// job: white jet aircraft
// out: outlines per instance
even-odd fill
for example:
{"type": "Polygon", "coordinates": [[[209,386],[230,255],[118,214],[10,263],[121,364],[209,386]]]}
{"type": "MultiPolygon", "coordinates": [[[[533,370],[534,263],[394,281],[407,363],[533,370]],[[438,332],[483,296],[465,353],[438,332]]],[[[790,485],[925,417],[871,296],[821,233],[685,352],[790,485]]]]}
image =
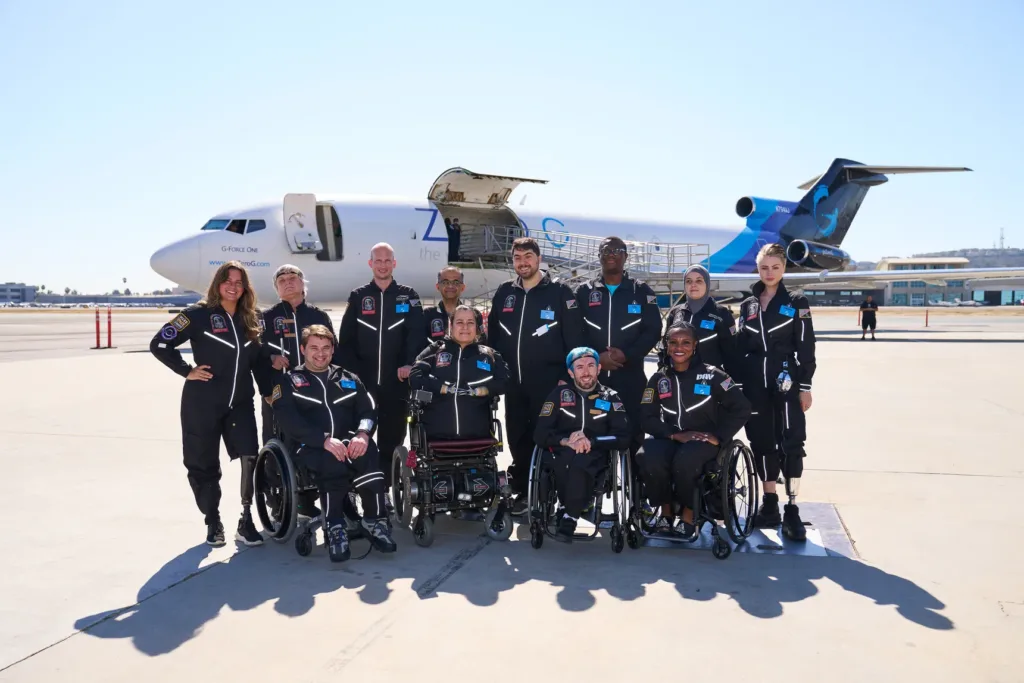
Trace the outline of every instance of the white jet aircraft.
{"type": "Polygon", "coordinates": [[[660,294],[681,291],[680,274],[692,263],[703,263],[711,273],[713,293],[719,297],[743,294],[757,281],[755,255],[765,243],[785,244],[788,261],[786,281],[792,288],[821,283],[844,283],[859,287],[892,280],[921,280],[938,284],[951,277],[960,280],[1024,277],[1024,268],[887,271],[846,271],[852,259],[840,246],[869,188],[887,182],[886,174],[971,170],[960,167],[871,166],[836,158],[825,173],[800,186],[807,193],[797,202],[747,197],[739,198],[735,212],[746,221],[739,227],[714,227],[515,210],[506,202],[521,183],[544,183],[548,181],[473,173],[460,167],[447,170],[438,177],[425,200],[357,197],[320,198],[310,194],[287,194],[284,201],[225,212],[209,219],[198,232],[158,249],[150,258],[153,270],[185,288],[204,293],[216,268],[227,260],[239,260],[250,272],[261,303],[277,300],[271,275],[279,265],[290,262],[301,267],[311,285],[310,300],[319,303],[346,301],[351,290],[371,280],[368,264],[370,246],[382,241],[392,244],[397,262],[396,279],[430,298],[439,269],[448,263],[448,223],[457,220],[461,226],[460,266],[465,272],[467,299],[485,297],[513,274],[508,247],[517,236],[533,236],[539,243],[547,269],[564,279],[591,277],[601,272],[596,249],[603,237],[616,235],[629,243],[628,271],[649,282],[660,294]]]}

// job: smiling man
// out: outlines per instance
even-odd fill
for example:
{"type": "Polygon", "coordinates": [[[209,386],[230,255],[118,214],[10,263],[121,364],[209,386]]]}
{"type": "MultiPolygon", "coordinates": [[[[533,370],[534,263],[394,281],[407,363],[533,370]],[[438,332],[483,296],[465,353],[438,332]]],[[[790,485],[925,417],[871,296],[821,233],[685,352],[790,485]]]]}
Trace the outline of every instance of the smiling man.
{"type": "MultiPolygon", "coordinates": [[[[426,334],[420,346],[420,353],[433,342],[443,339],[448,332],[452,316],[457,307],[463,303],[460,297],[465,290],[464,275],[460,268],[453,266],[446,266],[438,272],[436,288],[443,300],[435,306],[424,308],[424,327],[426,334]]],[[[477,333],[482,333],[483,327],[482,315],[478,310],[474,309],[477,333]]]]}
{"type": "Polygon", "coordinates": [[[628,257],[627,247],[622,239],[612,236],[603,240],[599,249],[602,272],[601,276],[580,285],[575,292],[577,304],[583,316],[585,338],[587,345],[600,351],[601,382],[614,389],[622,396],[633,432],[631,452],[635,455],[641,444],[643,436],[640,428],[640,402],[647,380],[644,368],[645,358],[658,341],[661,334],[661,318],[655,293],[646,283],[629,277],[624,270],[628,257]]]}

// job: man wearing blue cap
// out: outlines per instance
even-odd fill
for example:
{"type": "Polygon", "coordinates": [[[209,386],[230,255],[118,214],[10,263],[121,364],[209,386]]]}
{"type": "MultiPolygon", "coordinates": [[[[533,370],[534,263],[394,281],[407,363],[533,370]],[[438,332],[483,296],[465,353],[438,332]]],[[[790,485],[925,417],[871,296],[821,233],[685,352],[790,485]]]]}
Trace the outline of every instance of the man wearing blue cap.
{"type": "Polygon", "coordinates": [[[608,450],[628,449],[631,439],[631,429],[623,401],[616,391],[600,384],[598,378],[601,368],[599,353],[592,348],[576,347],[566,357],[566,366],[573,385],[561,380],[542,405],[534,432],[534,440],[538,447],[546,451],[544,464],[554,475],[558,497],[563,507],[555,539],[571,544],[578,519],[593,501],[595,480],[608,463],[608,450]]]}

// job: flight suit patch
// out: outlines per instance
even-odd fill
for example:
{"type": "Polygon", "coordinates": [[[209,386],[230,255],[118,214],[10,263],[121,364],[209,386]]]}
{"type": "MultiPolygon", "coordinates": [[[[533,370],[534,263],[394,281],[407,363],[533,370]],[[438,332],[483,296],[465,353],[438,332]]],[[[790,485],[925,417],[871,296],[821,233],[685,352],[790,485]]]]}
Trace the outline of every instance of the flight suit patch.
{"type": "Polygon", "coordinates": [[[652,388],[646,388],[643,394],[641,402],[643,404],[649,404],[653,403],[654,389],[652,388]]]}
{"type": "Polygon", "coordinates": [[[649,304],[656,303],[657,301],[657,296],[653,295],[648,295],[647,298],[647,303],[649,304]]]}
{"type": "Polygon", "coordinates": [[[560,406],[563,407],[571,406],[575,406],[576,402],[575,398],[575,394],[572,390],[566,389],[561,391],[560,398],[560,406]]]}
{"type": "Polygon", "coordinates": [[[660,398],[667,398],[671,396],[671,387],[670,383],[668,379],[663,377],[658,382],[658,392],[660,398]]]}
{"type": "Polygon", "coordinates": [[[442,352],[437,355],[436,366],[438,368],[446,367],[451,364],[452,354],[448,352],[442,352]]]}
{"type": "Polygon", "coordinates": [[[436,337],[444,335],[444,327],[443,322],[440,318],[436,318],[431,321],[431,336],[436,337]]]}
{"type": "Polygon", "coordinates": [[[362,314],[367,315],[375,315],[375,299],[371,296],[367,296],[363,298],[361,305],[361,310],[362,314]]]}
{"type": "Polygon", "coordinates": [[[573,309],[577,308],[577,301],[574,299],[568,299],[570,300],[566,300],[565,304],[567,309],[573,309]]]}
{"type": "Polygon", "coordinates": [[[589,296],[589,306],[591,307],[600,306],[602,302],[602,292],[599,290],[593,290],[589,296]]]}
{"type": "Polygon", "coordinates": [[[281,334],[287,331],[288,327],[288,324],[290,321],[282,317],[276,317],[274,320],[274,329],[276,333],[281,334]]]}
{"type": "Polygon", "coordinates": [[[303,375],[295,374],[291,374],[291,380],[294,386],[299,388],[311,386],[308,381],[303,375]]]}
{"type": "Polygon", "coordinates": [[[545,402],[542,407],[540,414],[541,417],[546,417],[552,415],[554,405],[553,402],[545,402]]]}
{"type": "Polygon", "coordinates": [[[220,333],[227,332],[228,329],[227,324],[223,316],[219,314],[215,314],[211,316],[211,328],[214,333],[220,333]]]}
{"type": "Polygon", "coordinates": [[[811,313],[810,309],[799,309],[799,317],[803,319],[807,319],[811,318],[811,313]]]}
{"type": "Polygon", "coordinates": [[[164,326],[161,330],[160,335],[164,340],[169,341],[173,340],[177,337],[178,331],[172,324],[169,324],[164,326]]]}
{"type": "Polygon", "coordinates": [[[624,412],[624,404],[620,402],[616,402],[614,403],[613,404],[613,410],[616,412],[624,412]]]}
{"type": "Polygon", "coordinates": [[[505,298],[503,307],[502,312],[513,312],[515,307],[515,295],[509,295],[505,298]]]}
{"type": "Polygon", "coordinates": [[[169,324],[175,328],[179,332],[184,330],[190,323],[189,317],[183,313],[181,313],[170,322],[169,324]]]}
{"type": "Polygon", "coordinates": [[[734,384],[731,378],[727,377],[721,384],[721,388],[727,392],[734,384]]]}
{"type": "Polygon", "coordinates": [[[270,398],[271,405],[272,404],[282,397],[282,390],[280,385],[275,385],[273,389],[270,398]]]}

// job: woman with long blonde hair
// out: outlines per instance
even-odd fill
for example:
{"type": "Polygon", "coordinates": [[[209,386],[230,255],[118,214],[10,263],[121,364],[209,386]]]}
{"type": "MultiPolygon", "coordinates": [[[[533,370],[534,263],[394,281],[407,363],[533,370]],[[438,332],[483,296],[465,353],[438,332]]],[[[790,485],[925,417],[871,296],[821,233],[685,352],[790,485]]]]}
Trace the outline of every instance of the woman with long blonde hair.
{"type": "Polygon", "coordinates": [[[260,326],[256,295],[245,267],[237,261],[229,261],[218,268],[212,279],[205,298],[184,310],[161,328],[151,341],[150,349],[154,356],[186,380],[182,389],[180,413],[184,462],[197,506],[204,515],[207,528],[207,543],[214,546],[225,545],[225,536],[219,510],[221,494],[220,479],[219,443],[222,439],[230,458],[241,460],[241,491],[243,508],[235,539],[247,545],[260,545],[263,541],[252,520],[250,510],[253,494],[253,467],[259,446],[254,405],[253,372],[259,360],[260,326]],[[194,366],[185,361],[177,348],[187,340],[191,344],[194,366]]]}

